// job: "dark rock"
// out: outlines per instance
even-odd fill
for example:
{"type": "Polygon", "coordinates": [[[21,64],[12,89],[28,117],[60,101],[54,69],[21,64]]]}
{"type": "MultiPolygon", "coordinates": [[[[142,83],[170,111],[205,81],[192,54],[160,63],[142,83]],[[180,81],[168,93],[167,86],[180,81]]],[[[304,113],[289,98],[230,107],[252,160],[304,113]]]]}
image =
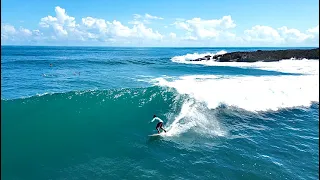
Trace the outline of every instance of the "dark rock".
{"type": "MultiPolygon", "coordinates": [[[[260,50],[249,52],[236,52],[228,53],[221,55],[212,56],[212,59],[214,59],[219,62],[255,62],[259,61],[268,62],[278,61],[284,59],[291,59],[289,58],[302,59],[304,58],[309,59],[319,59],[319,48],[314,48],[316,49],[303,49],[305,50],[300,49],[278,50],[274,50],[264,51],[260,50]]],[[[196,61],[209,60],[211,56],[209,55],[208,55],[203,58],[199,58],[191,61],[196,61]]]]}
{"type": "Polygon", "coordinates": [[[197,59],[191,60],[189,61],[200,61],[200,58],[197,59]]]}

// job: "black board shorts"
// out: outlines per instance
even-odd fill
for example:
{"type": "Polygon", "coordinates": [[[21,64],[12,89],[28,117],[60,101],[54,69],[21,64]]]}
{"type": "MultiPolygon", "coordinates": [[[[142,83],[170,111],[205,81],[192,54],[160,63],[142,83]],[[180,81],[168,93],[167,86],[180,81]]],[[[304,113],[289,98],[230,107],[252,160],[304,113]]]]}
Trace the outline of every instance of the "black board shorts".
{"type": "Polygon", "coordinates": [[[157,123],[156,128],[160,128],[161,127],[163,123],[162,122],[158,122],[160,123],[157,123]]]}

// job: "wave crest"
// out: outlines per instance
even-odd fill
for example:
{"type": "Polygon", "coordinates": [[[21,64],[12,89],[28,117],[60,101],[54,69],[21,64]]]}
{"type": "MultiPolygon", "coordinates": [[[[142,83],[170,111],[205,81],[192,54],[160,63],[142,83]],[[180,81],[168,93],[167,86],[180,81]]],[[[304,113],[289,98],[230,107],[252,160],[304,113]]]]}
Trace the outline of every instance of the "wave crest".
{"type": "Polygon", "coordinates": [[[223,104],[230,106],[235,106],[250,111],[260,111],[277,110],[283,108],[288,108],[302,106],[310,106],[314,102],[319,102],[319,76],[265,76],[261,77],[243,76],[224,76],[202,75],[200,76],[183,76],[178,79],[170,81],[164,78],[158,78],[153,81],[158,85],[173,88],[177,90],[181,94],[187,94],[201,102],[205,102],[209,109],[214,109],[223,104]]]}

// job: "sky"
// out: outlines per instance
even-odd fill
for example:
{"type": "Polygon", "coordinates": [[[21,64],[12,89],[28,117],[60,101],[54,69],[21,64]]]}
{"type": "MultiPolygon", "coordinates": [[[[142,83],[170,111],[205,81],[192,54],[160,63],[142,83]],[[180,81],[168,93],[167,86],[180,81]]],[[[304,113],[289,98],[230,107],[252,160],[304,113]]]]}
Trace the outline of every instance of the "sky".
{"type": "Polygon", "coordinates": [[[172,47],[265,47],[319,47],[319,0],[240,0],[226,0],[222,1],[214,0],[200,0],[196,1],[186,0],[139,0],[135,1],[123,0],[97,0],[93,1],[73,0],[64,1],[60,0],[31,0],[27,1],[17,0],[1,0],[1,45],[41,45],[64,46],[97,46],[172,47]]]}

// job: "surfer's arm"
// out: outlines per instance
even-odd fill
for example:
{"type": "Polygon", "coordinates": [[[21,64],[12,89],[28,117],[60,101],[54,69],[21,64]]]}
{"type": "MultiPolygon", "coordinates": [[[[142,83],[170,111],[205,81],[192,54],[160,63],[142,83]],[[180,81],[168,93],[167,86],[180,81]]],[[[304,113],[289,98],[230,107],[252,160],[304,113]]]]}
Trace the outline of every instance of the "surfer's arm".
{"type": "Polygon", "coordinates": [[[154,118],[160,122],[162,122],[164,121],[157,117],[154,118]]]}
{"type": "Polygon", "coordinates": [[[158,122],[163,122],[160,118],[156,117],[152,119],[151,122],[155,121],[156,120],[160,121],[158,122]]]}

